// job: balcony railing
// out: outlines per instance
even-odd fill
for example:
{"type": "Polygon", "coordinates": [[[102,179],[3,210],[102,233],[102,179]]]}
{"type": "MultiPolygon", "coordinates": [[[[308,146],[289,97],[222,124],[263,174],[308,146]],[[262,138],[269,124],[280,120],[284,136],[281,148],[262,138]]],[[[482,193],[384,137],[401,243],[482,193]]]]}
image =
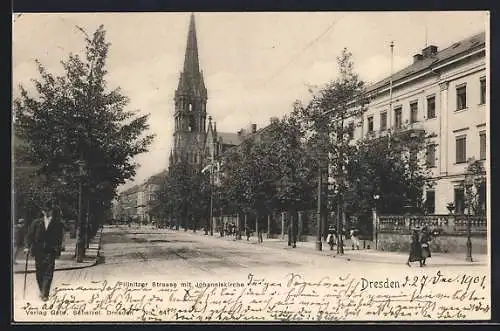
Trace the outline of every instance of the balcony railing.
{"type": "Polygon", "coordinates": [[[470,221],[471,230],[471,234],[476,235],[483,235],[487,233],[487,221],[485,216],[470,216],[469,220],[466,215],[439,215],[401,216],[381,215],[378,220],[377,231],[381,233],[391,233],[410,234],[413,229],[427,226],[432,231],[436,230],[441,235],[466,235],[468,232],[468,226],[470,221]]]}

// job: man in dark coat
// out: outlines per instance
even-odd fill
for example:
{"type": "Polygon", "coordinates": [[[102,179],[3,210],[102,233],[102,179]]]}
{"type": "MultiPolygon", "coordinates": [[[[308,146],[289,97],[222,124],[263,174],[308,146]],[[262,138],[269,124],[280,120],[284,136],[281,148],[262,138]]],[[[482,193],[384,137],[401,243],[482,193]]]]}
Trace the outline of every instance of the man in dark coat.
{"type": "Polygon", "coordinates": [[[26,238],[26,247],[25,252],[31,254],[35,259],[36,277],[40,293],[39,294],[40,298],[44,301],[48,300],[50,290],[52,281],[55,264],[55,259],[59,256],[61,248],[64,230],[63,225],[61,221],[60,216],[52,202],[48,202],[43,206],[42,211],[43,217],[35,220],[30,224],[26,238]]]}

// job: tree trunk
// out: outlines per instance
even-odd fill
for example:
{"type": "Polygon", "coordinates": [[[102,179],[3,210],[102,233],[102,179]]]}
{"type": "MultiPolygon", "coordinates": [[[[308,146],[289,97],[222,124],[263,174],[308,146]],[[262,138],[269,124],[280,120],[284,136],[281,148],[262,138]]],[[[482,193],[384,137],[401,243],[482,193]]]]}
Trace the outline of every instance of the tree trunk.
{"type": "Polygon", "coordinates": [[[271,214],[268,214],[267,217],[267,238],[271,238],[271,214]]]}

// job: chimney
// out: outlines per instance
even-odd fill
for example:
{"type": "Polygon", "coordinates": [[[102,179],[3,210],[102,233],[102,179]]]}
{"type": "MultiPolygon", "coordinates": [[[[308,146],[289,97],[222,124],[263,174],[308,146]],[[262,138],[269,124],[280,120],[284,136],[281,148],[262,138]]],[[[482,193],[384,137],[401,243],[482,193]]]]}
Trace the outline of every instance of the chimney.
{"type": "Polygon", "coordinates": [[[251,127],[251,133],[256,133],[257,129],[257,125],[256,124],[252,124],[251,127]]]}
{"type": "Polygon", "coordinates": [[[422,50],[422,54],[424,58],[432,57],[433,56],[437,54],[437,50],[438,50],[437,46],[431,45],[428,46],[422,50]]]}
{"type": "Polygon", "coordinates": [[[277,122],[278,122],[278,118],[276,117],[271,117],[270,119],[270,123],[273,124],[277,122]]]}
{"type": "Polygon", "coordinates": [[[415,54],[413,57],[413,63],[419,62],[418,61],[423,59],[423,55],[421,54],[415,54]]]}

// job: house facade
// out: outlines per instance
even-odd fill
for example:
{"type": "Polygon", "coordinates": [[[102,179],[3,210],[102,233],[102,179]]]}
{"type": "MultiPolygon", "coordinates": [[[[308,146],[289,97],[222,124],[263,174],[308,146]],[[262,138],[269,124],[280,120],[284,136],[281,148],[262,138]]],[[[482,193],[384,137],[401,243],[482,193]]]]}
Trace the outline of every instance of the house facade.
{"type": "MultiPolygon", "coordinates": [[[[367,89],[369,100],[366,111],[355,126],[354,139],[360,139],[369,135],[380,137],[387,137],[401,129],[424,130],[429,137],[425,161],[431,172],[431,179],[436,184],[424,193],[428,212],[432,214],[448,214],[447,204],[453,203],[457,213],[464,213],[464,193],[462,185],[469,157],[484,161],[485,168],[488,169],[488,125],[487,121],[489,109],[487,88],[489,80],[487,73],[485,33],[481,33],[455,43],[439,51],[438,46],[431,45],[423,49],[421,53],[415,55],[411,65],[374,84],[367,89]]],[[[486,184],[479,193],[482,205],[486,208],[486,184]]]]}

